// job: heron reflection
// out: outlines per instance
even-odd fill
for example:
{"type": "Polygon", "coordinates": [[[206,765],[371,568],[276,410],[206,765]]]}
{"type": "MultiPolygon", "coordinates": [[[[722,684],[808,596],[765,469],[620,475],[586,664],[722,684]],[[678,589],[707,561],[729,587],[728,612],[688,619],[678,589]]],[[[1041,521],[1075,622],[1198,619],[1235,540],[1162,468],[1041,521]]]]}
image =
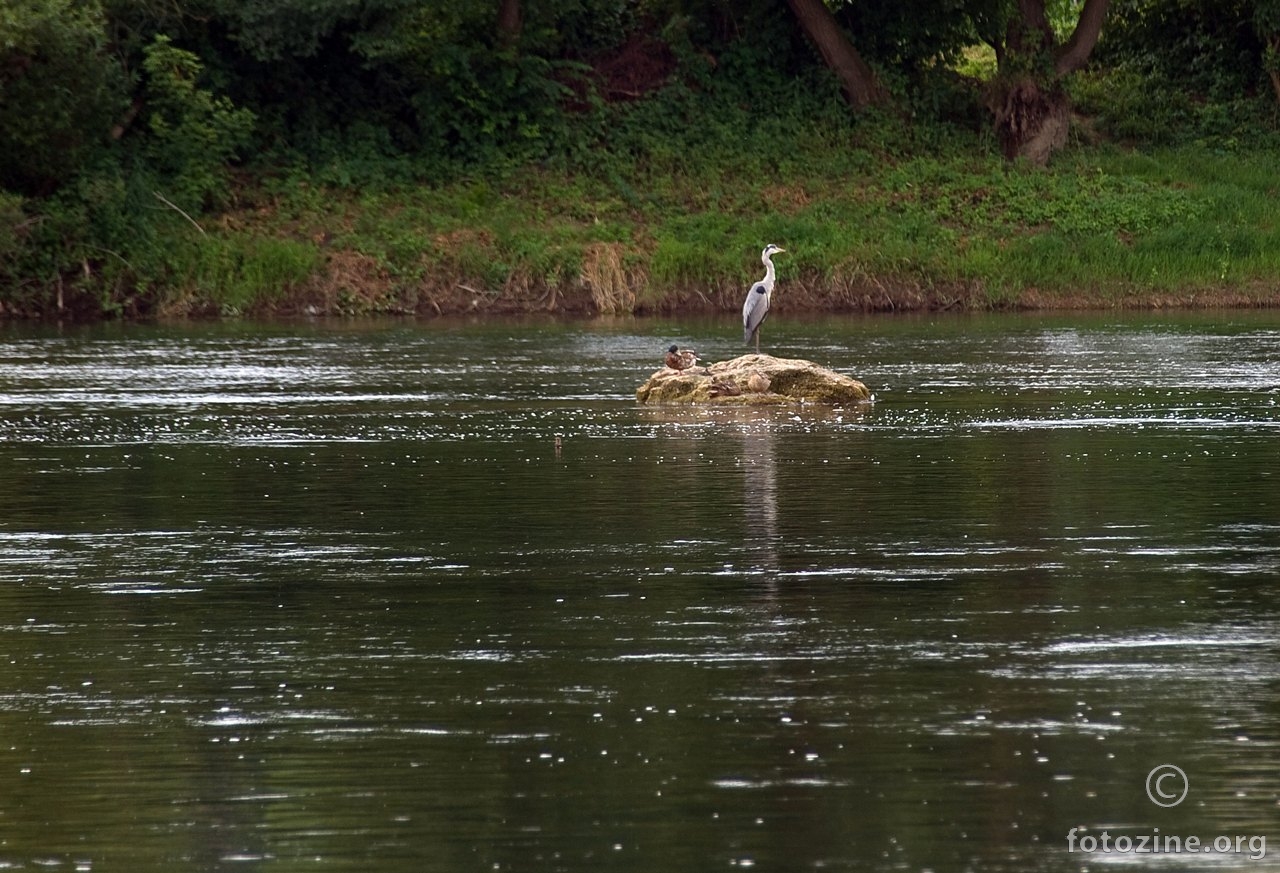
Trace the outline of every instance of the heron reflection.
{"type": "Polygon", "coordinates": [[[777,467],[774,422],[771,418],[759,416],[741,423],[739,429],[742,450],[744,526],[745,530],[744,555],[772,578],[779,570],[778,545],[777,467]]]}

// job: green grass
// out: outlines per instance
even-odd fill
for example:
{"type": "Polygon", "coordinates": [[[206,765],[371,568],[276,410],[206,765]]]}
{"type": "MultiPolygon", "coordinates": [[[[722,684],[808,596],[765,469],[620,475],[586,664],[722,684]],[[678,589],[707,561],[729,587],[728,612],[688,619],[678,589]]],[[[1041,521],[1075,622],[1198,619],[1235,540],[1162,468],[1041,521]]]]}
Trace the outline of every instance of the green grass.
{"type": "Polygon", "coordinates": [[[1248,291],[1280,281],[1280,235],[1274,153],[1221,154],[1190,146],[1146,153],[1099,147],[1065,154],[1046,172],[1008,165],[996,157],[958,154],[898,159],[839,158],[825,165],[810,154],[762,171],[754,163],[694,162],[680,174],[660,175],[645,167],[606,181],[535,171],[495,184],[483,181],[409,191],[351,205],[359,220],[343,242],[402,268],[413,264],[424,276],[500,289],[519,281],[575,294],[588,247],[598,242],[622,245],[642,278],[636,290],[641,303],[656,307],[694,291],[708,300],[739,288],[759,274],[758,249],[774,241],[790,250],[778,263],[783,281],[801,281],[810,289],[809,304],[822,306],[822,288],[857,276],[924,289],[970,288],[974,305],[1000,306],[1015,302],[1026,289],[1069,303],[1092,297],[1103,303],[1154,295],[1248,291]]]}
{"type": "Polygon", "coordinates": [[[286,298],[291,290],[305,283],[322,264],[315,245],[293,239],[242,234],[190,236],[167,252],[169,280],[164,292],[171,304],[180,310],[215,311],[223,315],[238,315],[250,310],[266,308],[286,298]]]}

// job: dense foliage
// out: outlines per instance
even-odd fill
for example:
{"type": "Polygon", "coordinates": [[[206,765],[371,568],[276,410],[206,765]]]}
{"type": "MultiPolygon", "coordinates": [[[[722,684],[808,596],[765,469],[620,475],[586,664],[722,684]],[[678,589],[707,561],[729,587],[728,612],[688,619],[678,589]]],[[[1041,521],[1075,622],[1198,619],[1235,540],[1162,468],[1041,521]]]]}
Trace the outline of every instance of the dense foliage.
{"type": "MultiPolygon", "coordinates": [[[[858,116],[849,111],[831,74],[779,0],[496,0],[492,3],[420,0],[0,0],[0,311],[9,314],[182,312],[211,307],[229,312],[258,305],[315,274],[329,230],[307,236],[297,230],[328,196],[468,184],[479,201],[521,169],[584,175],[602,182],[632,213],[625,225],[606,223],[581,241],[575,257],[532,258],[535,286],[552,289],[582,274],[585,252],[622,242],[648,254],[648,276],[680,282],[680,246],[668,237],[670,210],[713,209],[732,188],[762,175],[849,174],[958,148],[986,159],[994,152],[983,101],[984,45],[999,45],[1015,4],[1008,0],[935,0],[911,5],[881,0],[830,4],[841,26],[888,84],[895,105],[858,116]]],[[[1072,88],[1096,135],[1143,145],[1261,146],[1273,135],[1280,80],[1280,0],[1115,0],[1095,67],[1072,88]]],[[[405,284],[431,267],[395,254],[416,244],[383,226],[374,272],[405,284]]],[[[498,261],[487,251],[476,260],[491,285],[509,286],[531,267],[498,261]]],[[[1055,27],[1068,28],[1077,2],[1049,4],[1055,27]]]]}
{"type": "Polygon", "coordinates": [[[1280,90],[1272,92],[1266,71],[1273,66],[1274,46],[1280,45],[1280,1],[1262,0],[1117,0],[1113,7],[1107,35],[1099,54],[1100,69],[1085,86],[1085,106],[1117,137],[1144,143],[1172,143],[1206,139],[1229,143],[1251,143],[1273,132],[1276,101],[1280,99],[1280,90]]]}

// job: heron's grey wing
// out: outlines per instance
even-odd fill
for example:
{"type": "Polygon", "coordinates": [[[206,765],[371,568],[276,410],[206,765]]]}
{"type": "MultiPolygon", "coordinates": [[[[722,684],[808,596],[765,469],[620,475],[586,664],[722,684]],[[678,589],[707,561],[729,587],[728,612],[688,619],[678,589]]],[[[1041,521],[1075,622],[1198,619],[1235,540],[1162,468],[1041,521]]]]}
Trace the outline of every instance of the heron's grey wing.
{"type": "Polygon", "coordinates": [[[750,342],[752,336],[758,329],[767,314],[769,307],[769,297],[763,283],[757,283],[750,290],[744,303],[743,312],[744,343],[750,342]]]}

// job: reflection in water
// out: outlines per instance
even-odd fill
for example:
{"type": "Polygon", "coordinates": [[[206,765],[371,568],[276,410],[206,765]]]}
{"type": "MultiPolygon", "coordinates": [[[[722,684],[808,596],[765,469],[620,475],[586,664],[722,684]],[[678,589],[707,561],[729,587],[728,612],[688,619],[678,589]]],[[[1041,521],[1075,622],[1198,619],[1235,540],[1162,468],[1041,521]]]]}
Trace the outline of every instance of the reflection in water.
{"type": "MultiPolygon", "coordinates": [[[[1160,321],[1100,319],[899,319],[774,326],[780,342],[867,378],[881,398],[873,416],[829,410],[638,409],[629,393],[653,364],[651,327],[630,320],[587,327],[394,326],[373,330],[219,327],[124,329],[47,337],[14,329],[0,347],[0,752],[0,868],[211,870],[235,865],[415,873],[530,869],[700,872],[708,869],[1074,871],[1111,862],[1160,869],[1185,859],[1068,855],[1066,831],[1267,834],[1276,843],[1280,629],[1280,491],[1272,482],[1280,384],[1280,312],[1160,321]],[[1147,801],[1142,780],[1160,762],[1186,770],[1195,801],[1164,811],[1147,801]]],[[[1215,868],[1243,868],[1246,858],[1213,857],[1215,868]]]]}
{"type": "Polygon", "coordinates": [[[743,471],[743,496],[746,536],[744,549],[747,559],[772,582],[776,580],[778,569],[778,509],[776,439],[772,421],[763,420],[754,422],[743,421],[736,426],[741,443],[741,455],[743,471]]]}

